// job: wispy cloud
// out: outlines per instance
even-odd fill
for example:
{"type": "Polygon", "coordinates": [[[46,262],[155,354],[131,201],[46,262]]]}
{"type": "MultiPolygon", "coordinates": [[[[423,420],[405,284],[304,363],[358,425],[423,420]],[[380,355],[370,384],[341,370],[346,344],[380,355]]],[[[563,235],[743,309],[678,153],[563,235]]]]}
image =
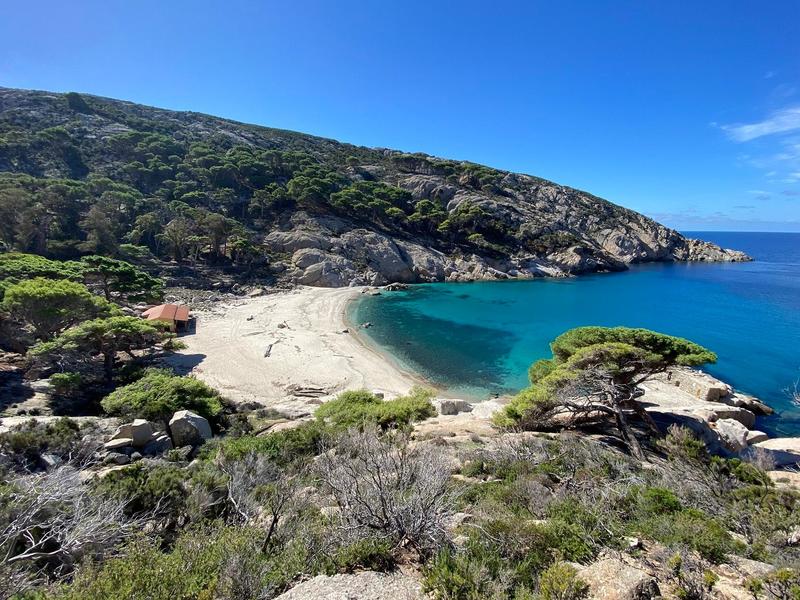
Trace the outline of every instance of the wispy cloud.
{"type": "Polygon", "coordinates": [[[800,105],[783,108],[774,112],[765,119],[761,121],[753,123],[722,125],[721,127],[727,134],[732,139],[739,142],[745,142],[765,136],[770,135],[791,132],[800,130],[800,105]]]}

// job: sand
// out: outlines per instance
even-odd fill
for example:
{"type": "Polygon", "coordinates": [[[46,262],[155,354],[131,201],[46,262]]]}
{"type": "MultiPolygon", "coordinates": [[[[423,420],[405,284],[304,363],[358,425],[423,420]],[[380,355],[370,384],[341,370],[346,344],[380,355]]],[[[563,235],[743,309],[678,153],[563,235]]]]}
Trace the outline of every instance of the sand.
{"type": "Polygon", "coordinates": [[[192,374],[219,390],[226,397],[237,402],[254,402],[274,408],[294,417],[309,413],[325,399],[344,390],[362,388],[383,393],[387,399],[403,394],[422,381],[412,374],[404,372],[385,357],[363,343],[353,332],[354,326],[346,322],[346,304],[361,294],[361,288],[323,288],[301,287],[294,290],[240,300],[217,307],[210,313],[195,313],[197,324],[195,332],[181,337],[187,348],[168,360],[179,371],[192,374]],[[295,394],[297,387],[318,388],[324,391],[318,399],[295,394]]]}

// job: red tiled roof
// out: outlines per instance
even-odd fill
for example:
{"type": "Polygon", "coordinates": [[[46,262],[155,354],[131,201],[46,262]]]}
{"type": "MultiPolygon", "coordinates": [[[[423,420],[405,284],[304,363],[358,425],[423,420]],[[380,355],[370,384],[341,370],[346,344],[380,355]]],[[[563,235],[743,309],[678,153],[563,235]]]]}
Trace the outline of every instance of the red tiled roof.
{"type": "Polygon", "coordinates": [[[150,308],[146,310],[141,314],[149,320],[187,321],[189,320],[189,308],[187,305],[167,304],[162,304],[150,308]]]}

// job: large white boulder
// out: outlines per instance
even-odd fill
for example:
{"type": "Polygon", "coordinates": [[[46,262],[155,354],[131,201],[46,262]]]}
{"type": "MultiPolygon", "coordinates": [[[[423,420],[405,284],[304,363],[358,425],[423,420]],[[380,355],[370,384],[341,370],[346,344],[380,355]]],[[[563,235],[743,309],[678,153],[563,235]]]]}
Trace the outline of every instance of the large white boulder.
{"type": "Polygon", "coordinates": [[[174,448],[172,440],[168,434],[164,432],[160,432],[154,436],[154,437],[142,450],[143,454],[150,456],[157,456],[174,448]]]}
{"type": "Polygon", "coordinates": [[[752,446],[766,452],[778,467],[782,467],[800,464],[800,437],[787,437],[785,438],[774,438],[757,443],[752,446]]]}
{"type": "Polygon", "coordinates": [[[207,420],[203,417],[189,410],[182,410],[175,413],[169,422],[169,428],[174,446],[179,447],[189,445],[195,446],[201,444],[212,437],[211,429],[207,420]]]}
{"type": "Polygon", "coordinates": [[[121,425],[116,430],[112,436],[111,441],[126,438],[132,440],[131,445],[139,448],[143,447],[152,439],[154,432],[151,424],[147,421],[143,419],[135,419],[133,422],[121,425]]]}
{"type": "Polygon", "coordinates": [[[748,440],[749,430],[737,420],[728,418],[722,418],[713,423],[713,426],[719,434],[726,449],[732,452],[739,452],[748,447],[748,440]]]}

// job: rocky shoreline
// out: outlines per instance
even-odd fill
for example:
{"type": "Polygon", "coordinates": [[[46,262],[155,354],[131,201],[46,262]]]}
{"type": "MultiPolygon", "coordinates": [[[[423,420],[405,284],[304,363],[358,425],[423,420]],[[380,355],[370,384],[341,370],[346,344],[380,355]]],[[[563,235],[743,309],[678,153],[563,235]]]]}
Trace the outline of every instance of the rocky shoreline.
{"type": "Polygon", "coordinates": [[[429,246],[418,240],[394,237],[378,231],[356,228],[348,221],[332,217],[313,217],[301,212],[295,214],[283,229],[271,232],[264,239],[264,245],[274,254],[283,258],[269,267],[279,279],[296,284],[323,287],[338,287],[368,285],[384,285],[392,283],[457,282],[484,280],[526,279],[541,277],[564,277],[594,272],[623,271],[633,264],[652,262],[743,262],[753,260],[743,252],[721,248],[709,242],[686,238],[653,222],[638,224],[633,231],[622,233],[607,230],[595,241],[572,245],[542,254],[520,252],[505,256],[496,256],[486,253],[451,253],[429,246]]]}

